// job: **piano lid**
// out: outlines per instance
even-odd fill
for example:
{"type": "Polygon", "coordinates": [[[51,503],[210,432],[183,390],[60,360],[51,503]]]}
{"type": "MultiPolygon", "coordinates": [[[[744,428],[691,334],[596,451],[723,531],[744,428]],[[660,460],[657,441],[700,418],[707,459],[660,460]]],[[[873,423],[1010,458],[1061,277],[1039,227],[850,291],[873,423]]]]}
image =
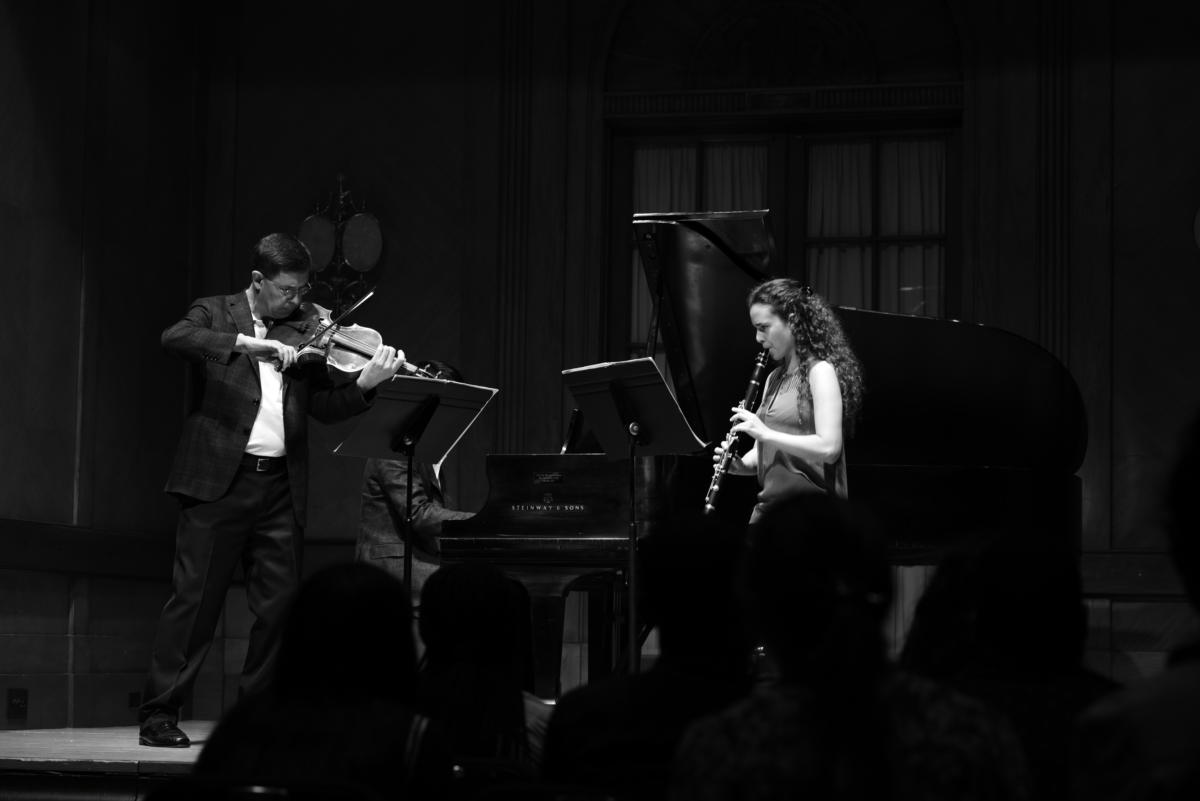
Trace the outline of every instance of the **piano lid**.
{"type": "MultiPolygon", "coordinates": [[[[838,307],[848,337],[863,365],[865,396],[858,424],[847,445],[850,465],[931,465],[1045,469],[1073,474],[1081,464],[1087,444],[1086,415],[1076,382],[1054,355],[1016,334],[983,325],[838,307]]],[[[660,317],[663,341],[678,401],[694,430],[711,442],[727,432],[729,409],[742,397],[757,349],[744,300],[754,285],[767,278],[773,247],[766,210],[748,212],[635,214],[633,229],[660,317]]]]}
{"type": "Polygon", "coordinates": [[[716,443],[728,430],[729,408],[741,400],[758,351],[744,301],[750,288],[769,277],[768,271],[774,248],[766,210],[738,212],[635,214],[633,220],[634,233],[659,319],[676,397],[693,430],[704,440],[716,443]]]}
{"type": "Polygon", "coordinates": [[[851,461],[860,464],[987,466],[1001,468],[1036,468],[1071,474],[1080,469],[1087,447],[1086,411],[1076,382],[1057,358],[1038,345],[1011,332],[985,325],[838,307],[836,311],[862,365],[866,390],[856,429],[847,446],[851,461]]]}

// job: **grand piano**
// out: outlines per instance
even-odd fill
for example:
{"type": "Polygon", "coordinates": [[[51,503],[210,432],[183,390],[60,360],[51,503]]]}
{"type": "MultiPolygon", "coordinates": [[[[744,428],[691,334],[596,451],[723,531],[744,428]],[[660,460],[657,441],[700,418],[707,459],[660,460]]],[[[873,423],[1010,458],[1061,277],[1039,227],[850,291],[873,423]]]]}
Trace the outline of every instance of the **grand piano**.
{"type": "MultiPolygon", "coordinates": [[[[866,389],[862,413],[847,442],[849,496],[886,524],[895,563],[935,564],[941,548],[981,529],[1036,520],[1070,544],[1078,543],[1081,526],[1081,484],[1077,475],[1087,444],[1086,415],[1077,385],[1063,365],[1045,349],[1010,332],[976,324],[839,307],[836,311],[863,366],[866,389]]],[[[489,498],[476,518],[446,523],[441,543],[444,560],[487,559],[525,581],[534,600],[537,691],[547,698],[556,692],[564,590],[582,577],[618,573],[626,563],[629,462],[599,454],[489,455],[489,498]]],[[[727,431],[729,407],[742,397],[757,349],[743,300],[752,286],[783,271],[772,271],[773,245],[766,211],[709,213],[635,214],[633,232],[652,294],[675,396],[692,429],[706,442],[718,442],[727,431]]],[[[636,465],[639,533],[650,531],[689,504],[700,505],[712,471],[709,454],[648,458],[636,465]]],[[[737,521],[747,520],[757,487],[753,479],[729,478],[722,490],[717,513],[737,521]]]]}

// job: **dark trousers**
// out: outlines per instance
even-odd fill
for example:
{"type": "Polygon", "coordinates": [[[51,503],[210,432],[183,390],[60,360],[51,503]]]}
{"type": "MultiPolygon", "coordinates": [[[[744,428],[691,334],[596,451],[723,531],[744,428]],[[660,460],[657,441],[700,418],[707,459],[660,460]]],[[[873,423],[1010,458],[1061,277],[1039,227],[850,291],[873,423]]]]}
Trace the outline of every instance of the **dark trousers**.
{"type": "Polygon", "coordinates": [[[239,562],[243,565],[248,605],[254,617],[240,684],[241,693],[254,692],[268,682],[277,649],[280,626],[299,577],[302,532],[294,513],[286,468],[281,458],[266,472],[257,472],[244,462],[226,496],[210,503],[184,499],[177,530],[172,594],[163,609],[157,629],[139,717],[142,725],[166,719],[177,722],[180,708],[196,678],[213,639],[227,591],[239,562]]]}

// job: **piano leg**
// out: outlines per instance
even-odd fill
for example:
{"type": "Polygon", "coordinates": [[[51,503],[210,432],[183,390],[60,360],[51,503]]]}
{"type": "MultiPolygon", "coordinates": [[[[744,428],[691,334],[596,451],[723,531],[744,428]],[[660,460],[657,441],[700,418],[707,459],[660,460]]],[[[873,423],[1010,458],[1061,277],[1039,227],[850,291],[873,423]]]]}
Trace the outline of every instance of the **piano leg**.
{"type": "MultiPolygon", "coordinates": [[[[606,615],[610,638],[612,619],[607,613],[612,607],[612,595],[621,584],[620,573],[614,570],[575,570],[542,566],[497,564],[507,575],[521,582],[529,593],[534,663],[534,693],[540,698],[555,699],[559,696],[566,593],[573,589],[585,590],[592,594],[594,590],[602,590],[609,600],[601,608],[606,615]]],[[[591,624],[592,616],[589,611],[589,641],[598,627],[591,624]]],[[[593,664],[589,658],[589,674],[593,664]]],[[[611,653],[608,658],[611,666],[611,653]]]]}
{"type": "Polygon", "coordinates": [[[565,599],[563,592],[542,594],[531,591],[531,618],[533,633],[534,663],[534,694],[543,699],[556,699],[559,695],[565,599]]]}
{"type": "Polygon", "coordinates": [[[589,588],[587,591],[588,603],[588,682],[609,676],[613,669],[614,627],[619,612],[615,608],[616,599],[614,586],[589,588]]]}

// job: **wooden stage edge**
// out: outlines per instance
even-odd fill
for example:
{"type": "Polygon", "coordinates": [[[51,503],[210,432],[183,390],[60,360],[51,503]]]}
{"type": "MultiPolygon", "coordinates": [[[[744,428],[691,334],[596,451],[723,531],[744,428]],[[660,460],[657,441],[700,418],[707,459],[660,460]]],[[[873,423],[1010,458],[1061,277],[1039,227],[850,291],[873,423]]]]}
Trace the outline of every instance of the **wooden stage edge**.
{"type": "Polygon", "coordinates": [[[142,746],[138,742],[138,726],[95,728],[25,729],[0,730],[0,791],[12,784],[40,774],[65,775],[137,779],[169,779],[189,774],[214,725],[215,721],[190,720],[181,722],[180,726],[193,742],[190,748],[162,748],[142,746]]]}

